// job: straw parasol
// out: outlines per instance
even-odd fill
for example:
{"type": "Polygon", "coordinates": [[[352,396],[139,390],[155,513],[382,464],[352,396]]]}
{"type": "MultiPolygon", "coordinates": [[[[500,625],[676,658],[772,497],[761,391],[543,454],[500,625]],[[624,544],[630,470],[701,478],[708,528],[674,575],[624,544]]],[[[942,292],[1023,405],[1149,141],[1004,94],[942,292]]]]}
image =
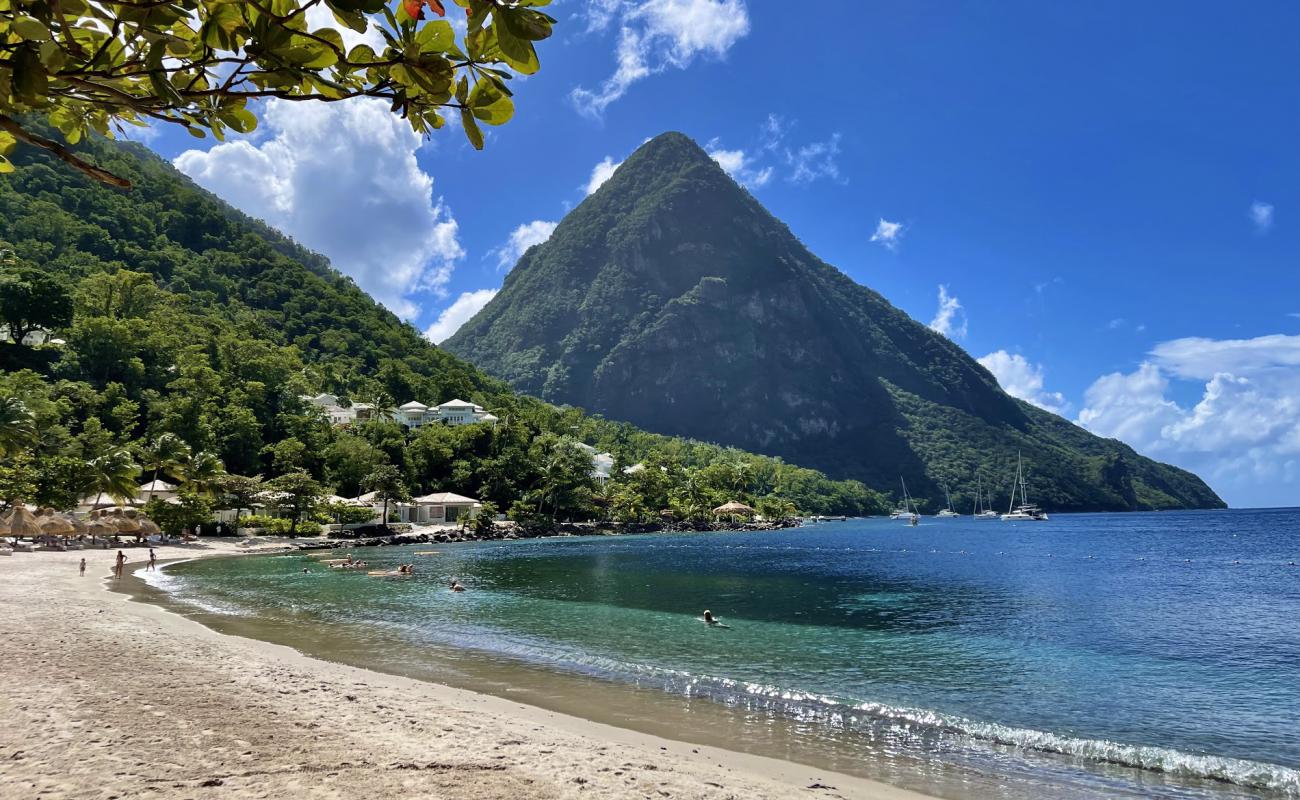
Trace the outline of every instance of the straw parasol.
{"type": "Polygon", "coordinates": [[[76,529],[70,521],[59,515],[50,513],[37,516],[38,524],[44,534],[49,536],[66,537],[77,533],[76,529]]]}
{"type": "Polygon", "coordinates": [[[115,515],[109,520],[119,533],[139,535],[141,531],[141,526],[139,521],[128,516],[123,515],[119,516],[115,515]]]}
{"type": "Polygon", "coordinates": [[[88,526],[86,522],[74,516],[68,515],[64,517],[73,528],[76,535],[88,534],[88,526]]]}
{"type": "Polygon", "coordinates": [[[88,531],[92,536],[99,537],[106,537],[114,535],[118,533],[117,528],[105,519],[94,519],[88,526],[88,531]]]}
{"type": "Polygon", "coordinates": [[[0,534],[11,536],[17,538],[25,537],[34,539],[42,534],[42,530],[36,516],[24,506],[18,505],[10,512],[0,529],[0,534]]]}
{"type": "Polygon", "coordinates": [[[751,516],[756,513],[755,509],[737,501],[731,501],[712,510],[714,514],[723,515],[744,515],[751,516]]]}
{"type": "Polygon", "coordinates": [[[152,520],[146,517],[141,517],[138,521],[140,528],[140,534],[144,536],[152,536],[160,534],[161,530],[157,524],[152,520]]]}

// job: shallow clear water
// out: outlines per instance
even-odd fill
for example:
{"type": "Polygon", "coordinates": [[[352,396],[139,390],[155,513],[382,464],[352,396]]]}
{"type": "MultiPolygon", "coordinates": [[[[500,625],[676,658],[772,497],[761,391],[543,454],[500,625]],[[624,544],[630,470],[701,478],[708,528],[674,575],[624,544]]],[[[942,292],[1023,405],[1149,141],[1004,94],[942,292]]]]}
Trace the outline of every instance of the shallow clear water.
{"type": "MultiPolygon", "coordinates": [[[[784,725],[782,756],[800,758],[800,742],[839,754],[833,765],[958,797],[973,775],[1010,777],[1022,796],[1300,796],[1300,566],[1300,510],[1056,516],[1048,523],[926,519],[915,529],[885,519],[826,523],[783,532],[600,537],[358,550],[376,568],[415,561],[418,574],[398,581],[330,571],[298,555],[188,562],[168,568],[163,583],[174,596],[219,616],[253,617],[348,637],[348,661],[386,643],[400,645],[408,660],[439,657],[472,672],[475,660],[513,661],[598,682],[649,688],[736,711],[731,736],[745,736],[746,726],[784,725]],[[708,607],[731,628],[711,628],[697,619],[708,607]],[[867,762],[898,758],[913,766],[887,768],[867,762]],[[470,588],[461,595],[446,591],[453,576],[470,588]]],[[[987,792],[1014,795],[1003,782],[989,781],[987,792]]]]}

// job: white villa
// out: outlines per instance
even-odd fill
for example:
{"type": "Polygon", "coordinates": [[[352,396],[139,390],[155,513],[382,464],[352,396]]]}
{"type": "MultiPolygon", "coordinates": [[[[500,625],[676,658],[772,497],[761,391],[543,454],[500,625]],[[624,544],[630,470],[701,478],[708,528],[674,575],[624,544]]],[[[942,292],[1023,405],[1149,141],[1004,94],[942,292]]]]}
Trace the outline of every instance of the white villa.
{"type": "MultiPolygon", "coordinates": [[[[448,492],[439,492],[415,498],[409,503],[388,503],[389,516],[396,514],[399,522],[421,525],[449,524],[476,517],[483,505],[476,499],[448,492]]],[[[372,492],[357,497],[353,502],[359,505],[370,506],[375,510],[375,517],[367,524],[382,524],[383,518],[384,502],[376,498],[376,493],[372,492]]]]}
{"type": "Polygon", "coordinates": [[[610,478],[614,463],[614,456],[610,453],[598,453],[595,447],[578,441],[577,446],[589,454],[592,460],[592,469],[589,475],[602,484],[610,478]]]}
{"type": "Polygon", "coordinates": [[[364,403],[356,403],[346,407],[341,406],[338,396],[323,393],[316,396],[301,396],[301,400],[320,409],[333,425],[345,425],[366,421],[373,418],[375,410],[373,405],[364,403]]]}
{"type": "Polygon", "coordinates": [[[499,420],[496,416],[488,412],[481,406],[457,399],[449,401],[433,407],[414,401],[404,404],[394,414],[394,419],[409,429],[415,429],[427,424],[440,423],[453,426],[483,423],[494,424],[499,420]]]}
{"type": "MultiPolygon", "coordinates": [[[[430,423],[441,423],[453,426],[482,423],[495,424],[499,419],[479,405],[456,399],[431,407],[417,401],[408,402],[392,412],[392,419],[408,429],[414,429],[430,423]]],[[[347,425],[375,418],[376,410],[372,404],[357,403],[347,407],[342,406],[337,396],[323,393],[316,396],[301,396],[301,400],[320,409],[334,425],[347,425]]]]}

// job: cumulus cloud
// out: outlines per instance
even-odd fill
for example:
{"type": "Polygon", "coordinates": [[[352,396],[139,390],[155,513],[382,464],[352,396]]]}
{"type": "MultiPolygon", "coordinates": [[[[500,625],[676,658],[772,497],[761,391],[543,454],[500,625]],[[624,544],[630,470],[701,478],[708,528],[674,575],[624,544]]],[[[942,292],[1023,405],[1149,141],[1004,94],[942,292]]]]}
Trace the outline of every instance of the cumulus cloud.
{"type": "Polygon", "coordinates": [[[721,59],[735,43],[749,32],[748,12],[744,0],[648,0],[643,3],[618,3],[607,0],[596,0],[588,9],[588,30],[601,30],[612,25],[614,18],[620,18],[616,71],[596,89],[575,88],[571,94],[572,103],[583,113],[599,117],[609,105],[623,96],[635,82],[671,68],[686,69],[700,55],[721,59]]]}
{"type": "Polygon", "coordinates": [[[1045,392],[1044,370],[1041,365],[1031,363],[1022,355],[1009,353],[1004,350],[998,350],[976,360],[992,373],[1006,393],[1053,413],[1062,414],[1068,412],[1069,406],[1062,392],[1045,392]]]}
{"type": "Polygon", "coordinates": [[[1250,218],[1257,232],[1261,234],[1268,232],[1273,227],[1274,217],[1274,206],[1268,203],[1256,201],[1252,203],[1249,213],[1250,218]]]}
{"type": "Polygon", "coordinates": [[[739,182],[753,188],[761,187],[769,182],[773,174],[772,166],[759,167],[754,157],[748,154],[742,149],[729,150],[722,147],[718,138],[714,138],[705,147],[706,152],[730,175],[739,182]]]}
{"type": "Polygon", "coordinates": [[[1243,340],[1181,339],[1159,344],[1133,373],[1113,373],[1100,378],[1087,390],[1078,423],[1099,434],[1121,439],[1147,455],[1169,461],[1202,474],[1234,504],[1272,504],[1293,496],[1300,479],[1300,336],[1272,335],[1243,340]],[[1170,397],[1173,381],[1193,381],[1202,385],[1199,399],[1188,408],[1170,397]]]}
{"type": "Polygon", "coordinates": [[[869,241],[874,243],[878,243],[892,251],[897,249],[905,232],[905,226],[899,222],[890,222],[881,217],[878,222],[876,228],[869,241]]]}
{"type": "Polygon", "coordinates": [[[938,308],[935,316],[929,324],[931,329],[951,339],[962,338],[967,334],[968,325],[966,315],[958,298],[948,293],[948,286],[940,285],[938,291],[938,308]]]}
{"type": "Polygon", "coordinates": [[[506,243],[493,251],[498,256],[498,266],[503,269],[512,265],[532,246],[543,243],[549,238],[559,223],[545,220],[536,220],[518,226],[511,233],[506,243]]]}
{"type": "Polygon", "coordinates": [[[606,156],[603,160],[595,165],[586,187],[586,194],[590,195],[602,186],[614,173],[622,163],[621,161],[616,162],[612,157],[606,156]]]}
{"type": "Polygon", "coordinates": [[[305,16],[308,30],[315,31],[325,27],[337,31],[340,35],[345,49],[350,50],[358,44],[367,44],[377,53],[382,53],[386,43],[376,26],[369,26],[365,33],[359,33],[338,22],[331,11],[323,4],[308,6],[305,16]]]}
{"type": "Polygon", "coordinates": [[[441,311],[437,319],[425,332],[425,336],[435,343],[441,343],[454,334],[464,323],[468,321],[493,299],[499,290],[495,289],[482,289],[463,293],[449,306],[441,311]]]}
{"type": "Polygon", "coordinates": [[[430,290],[441,297],[456,263],[465,255],[451,211],[433,193],[433,178],[421,169],[414,156],[422,140],[381,101],[358,100],[343,104],[301,103],[273,100],[267,102],[262,120],[266,130],[259,144],[241,139],[217,145],[206,151],[188,150],[174,160],[177,168],[239,209],[263,220],[331,259],[332,264],[395,313],[410,320],[418,316],[420,309],[412,294],[430,290]]]}

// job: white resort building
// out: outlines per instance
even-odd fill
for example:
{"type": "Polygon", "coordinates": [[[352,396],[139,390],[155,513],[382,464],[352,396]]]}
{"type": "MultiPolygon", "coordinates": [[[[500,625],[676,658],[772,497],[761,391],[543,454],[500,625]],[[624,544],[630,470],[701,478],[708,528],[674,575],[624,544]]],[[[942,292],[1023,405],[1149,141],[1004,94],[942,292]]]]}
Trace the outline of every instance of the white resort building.
{"type": "MultiPolygon", "coordinates": [[[[456,399],[431,407],[417,401],[408,402],[390,413],[393,420],[409,429],[415,429],[431,423],[440,423],[453,426],[482,423],[495,424],[499,419],[479,405],[456,399]]],[[[372,404],[357,403],[347,407],[342,406],[337,396],[323,393],[316,396],[302,396],[303,402],[319,408],[333,425],[347,425],[372,419],[377,412],[372,404]]]]}
{"type": "MultiPolygon", "coordinates": [[[[387,505],[390,521],[420,525],[453,524],[465,519],[473,519],[482,508],[482,503],[476,499],[448,492],[438,492],[419,497],[405,503],[391,502],[387,505]]],[[[384,502],[377,497],[374,491],[345,502],[373,507],[376,516],[366,524],[381,524],[383,519],[384,502]]]]}

